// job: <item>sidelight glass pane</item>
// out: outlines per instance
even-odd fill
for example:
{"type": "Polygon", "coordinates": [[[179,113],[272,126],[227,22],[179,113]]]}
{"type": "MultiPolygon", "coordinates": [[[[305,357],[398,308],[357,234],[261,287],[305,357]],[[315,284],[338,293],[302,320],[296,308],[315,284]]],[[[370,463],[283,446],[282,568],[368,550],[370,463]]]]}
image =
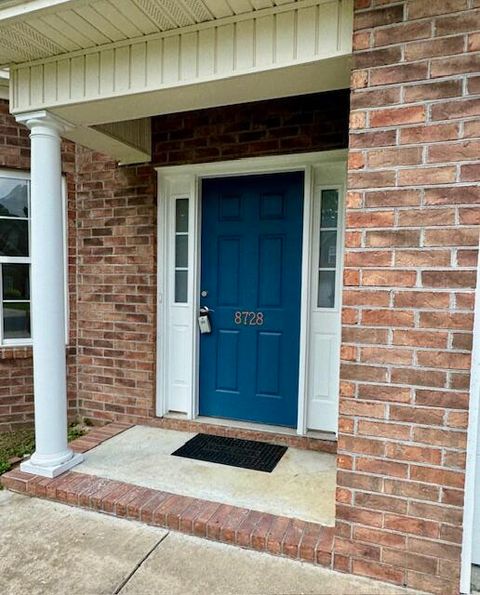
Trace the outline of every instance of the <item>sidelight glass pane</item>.
{"type": "Polygon", "coordinates": [[[176,232],[188,232],[188,207],[189,199],[176,199],[176,232]]]}
{"type": "Polygon", "coordinates": [[[0,177],[0,217],[19,217],[28,218],[28,190],[29,182],[28,180],[4,178],[0,177]]]}
{"type": "Polygon", "coordinates": [[[338,213],[338,190],[323,190],[321,196],[321,227],[324,228],[337,227],[338,213]]]}
{"type": "Polygon", "coordinates": [[[175,239],[175,268],[188,268],[188,235],[177,235],[175,239]]]}
{"type": "Polygon", "coordinates": [[[318,299],[317,306],[321,308],[333,308],[335,305],[335,271],[319,271],[318,294],[318,299]]]}
{"type": "Polygon", "coordinates": [[[320,237],[320,247],[319,268],[335,268],[336,264],[336,255],[337,231],[322,231],[320,237]]]}
{"type": "Polygon", "coordinates": [[[7,303],[3,302],[3,311],[4,339],[14,339],[31,338],[30,323],[30,302],[18,303],[7,303]]]}
{"type": "Polygon", "coordinates": [[[29,273],[30,265],[26,264],[2,264],[2,275],[3,297],[4,300],[30,300],[29,273]]]}
{"type": "Polygon", "coordinates": [[[28,221],[24,220],[4,219],[0,219],[0,256],[10,256],[23,257],[28,256],[29,251],[28,242],[28,221]]]}
{"type": "Polygon", "coordinates": [[[175,303],[186,303],[188,300],[188,271],[175,271],[175,303]]]}

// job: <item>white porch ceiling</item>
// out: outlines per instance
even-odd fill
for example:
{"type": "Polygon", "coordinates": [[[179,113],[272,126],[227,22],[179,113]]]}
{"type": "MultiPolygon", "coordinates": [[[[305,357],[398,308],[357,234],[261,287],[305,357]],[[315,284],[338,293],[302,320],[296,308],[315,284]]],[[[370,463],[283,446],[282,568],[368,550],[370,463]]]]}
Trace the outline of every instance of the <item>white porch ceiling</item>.
{"type": "Polygon", "coordinates": [[[104,45],[208,22],[285,5],[295,5],[298,0],[28,0],[30,1],[0,3],[0,64],[22,63],[104,45]]]}

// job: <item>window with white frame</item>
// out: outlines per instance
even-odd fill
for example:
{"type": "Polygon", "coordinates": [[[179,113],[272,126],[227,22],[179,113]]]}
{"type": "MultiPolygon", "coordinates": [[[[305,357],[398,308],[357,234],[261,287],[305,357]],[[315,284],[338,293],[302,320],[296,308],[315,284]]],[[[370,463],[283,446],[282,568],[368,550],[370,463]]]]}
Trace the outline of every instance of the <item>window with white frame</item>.
{"type": "Polygon", "coordinates": [[[30,240],[30,177],[28,173],[11,170],[0,170],[0,346],[17,345],[28,345],[32,343],[31,326],[31,320],[30,267],[31,263],[30,240]]]}
{"type": "Polygon", "coordinates": [[[25,343],[31,342],[30,307],[30,258],[29,235],[30,199],[30,180],[27,174],[0,170],[0,277],[1,297],[0,336],[2,345],[25,343]]]}

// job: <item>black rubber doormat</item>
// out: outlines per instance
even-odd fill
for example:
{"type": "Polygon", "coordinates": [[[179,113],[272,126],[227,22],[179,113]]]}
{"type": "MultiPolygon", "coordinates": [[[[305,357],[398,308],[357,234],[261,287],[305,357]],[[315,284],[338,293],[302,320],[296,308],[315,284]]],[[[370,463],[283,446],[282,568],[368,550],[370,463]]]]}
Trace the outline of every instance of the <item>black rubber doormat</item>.
{"type": "Polygon", "coordinates": [[[171,455],[187,458],[265,472],[272,472],[286,451],[287,447],[257,441],[253,441],[206,434],[197,434],[171,455]]]}

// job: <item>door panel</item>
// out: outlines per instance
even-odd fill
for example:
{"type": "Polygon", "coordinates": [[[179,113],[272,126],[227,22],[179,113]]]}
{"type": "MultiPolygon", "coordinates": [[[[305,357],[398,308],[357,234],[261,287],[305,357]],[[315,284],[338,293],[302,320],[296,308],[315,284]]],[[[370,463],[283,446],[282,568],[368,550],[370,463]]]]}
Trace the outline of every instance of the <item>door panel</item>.
{"type": "Polygon", "coordinates": [[[201,277],[202,305],[211,309],[212,334],[200,336],[200,414],[205,415],[295,427],[297,423],[303,209],[304,180],[302,172],[205,180],[202,186],[202,240],[201,277]]]}

